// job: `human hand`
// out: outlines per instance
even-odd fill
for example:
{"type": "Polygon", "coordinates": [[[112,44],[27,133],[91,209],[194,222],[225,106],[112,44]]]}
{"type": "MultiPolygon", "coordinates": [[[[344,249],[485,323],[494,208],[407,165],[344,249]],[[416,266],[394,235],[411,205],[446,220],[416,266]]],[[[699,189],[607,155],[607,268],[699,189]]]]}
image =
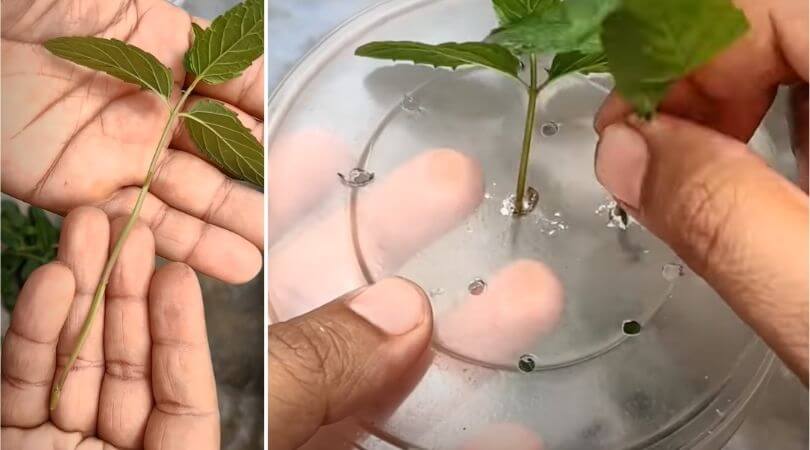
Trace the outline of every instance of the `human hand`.
{"type": "MultiPolygon", "coordinates": [[[[151,53],[172,70],[177,87],[187,83],[182,58],[190,43],[192,21],[203,22],[162,0],[12,1],[2,4],[2,90],[2,192],[62,215],[81,205],[95,205],[112,217],[129,215],[148,168],[156,144],[169,114],[163,102],[152,94],[98,72],[86,70],[50,54],[41,44],[52,37],[77,35],[116,38],[133,44],[151,53]]],[[[141,212],[141,219],[152,228],[158,253],[170,260],[181,261],[202,272],[230,283],[242,283],[254,277],[262,265],[263,225],[262,193],[231,180],[201,157],[184,128],[176,128],[168,149],[162,153],[151,189],[141,212]]],[[[205,96],[221,100],[237,112],[243,123],[261,140],[263,108],[263,58],[258,59],[242,76],[218,86],[199,85],[187,104],[186,109],[205,96]]]]}
{"type": "MultiPolygon", "coordinates": [[[[434,353],[428,349],[434,327],[438,339],[452,350],[482,360],[512,365],[528,345],[555,325],[562,311],[562,287],[551,271],[538,261],[516,261],[488,278],[490,288],[482,294],[461,300],[458,307],[434,318],[424,292],[410,281],[391,277],[409,258],[471,214],[483,199],[483,180],[479,164],[459,151],[444,149],[422,151],[390,173],[380,174],[373,184],[359,190],[354,229],[344,203],[333,202],[330,194],[347,192],[335,174],[352,168],[349,149],[338,137],[324,132],[300,132],[283,137],[270,145],[268,168],[279,176],[268,179],[269,217],[267,283],[273,324],[269,328],[268,387],[269,444],[272,450],[296,449],[310,439],[321,427],[375,409],[376,416],[405,397],[429,366],[434,353]],[[358,247],[353,246],[351,235],[357,236],[358,247]]],[[[527,430],[516,431],[514,424],[494,424],[476,437],[487,445],[465,445],[463,450],[500,448],[539,450],[539,439],[527,430]],[[506,447],[489,444],[497,442],[504,446],[504,426],[521,444],[506,447]]],[[[343,448],[342,437],[326,436],[324,449],[343,448]]],[[[441,376],[465,379],[468,375],[448,369],[441,376]]],[[[453,407],[437,398],[437,408],[453,407]]]]}
{"type": "Polygon", "coordinates": [[[667,243],[697,273],[713,287],[742,319],[751,325],[806,384],[808,377],[808,225],[807,160],[808,3],[786,0],[740,0],[736,3],[743,9],[753,27],[746,36],[706,66],[675,85],[661,106],[662,113],[648,124],[628,115],[632,109],[615,93],[608,98],[597,117],[596,126],[600,139],[596,154],[596,177],[638,221],[667,243]],[[797,92],[797,139],[794,148],[803,191],[771,169],[744,144],[752,136],[773,100],[778,86],[793,83],[802,85],[797,92]]]}
{"type": "Polygon", "coordinates": [[[36,270],[22,289],[3,343],[2,359],[2,447],[9,450],[28,449],[144,448],[145,449],[219,449],[219,418],[216,389],[208,346],[200,288],[194,272],[184,264],[175,262],[154,271],[154,240],[147,226],[140,223],[132,229],[111,277],[106,298],[55,410],[49,412],[48,403],[51,386],[65,362],[78,334],[106,259],[109,245],[123,227],[126,218],[115,219],[111,225],[102,210],[82,206],[69,213],[63,224],[57,260],[36,270]]]}

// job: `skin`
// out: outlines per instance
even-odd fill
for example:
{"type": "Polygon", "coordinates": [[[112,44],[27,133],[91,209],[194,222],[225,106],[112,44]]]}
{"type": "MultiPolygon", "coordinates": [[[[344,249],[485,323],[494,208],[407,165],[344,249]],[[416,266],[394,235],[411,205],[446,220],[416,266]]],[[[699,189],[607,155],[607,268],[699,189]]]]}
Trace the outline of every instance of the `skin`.
{"type": "MultiPolygon", "coordinates": [[[[168,114],[168,108],[157,96],[99,72],[86,69],[52,55],[40,45],[48,39],[61,36],[95,36],[120,39],[152,53],[174,73],[174,99],[179,98],[179,89],[190,82],[181,61],[190,44],[192,21],[202,22],[162,0],[99,0],[79,2],[70,0],[10,0],[2,5],[2,118],[2,191],[24,201],[63,215],[81,205],[94,205],[113,217],[129,215],[168,114]]],[[[168,150],[162,153],[153,186],[141,212],[141,219],[153,229],[158,254],[171,260],[184,262],[202,272],[233,284],[251,280],[262,267],[263,211],[262,193],[229,179],[201,156],[182,127],[176,128],[168,150]]],[[[199,86],[185,108],[204,97],[220,100],[235,111],[257,138],[262,139],[263,103],[263,58],[259,59],[239,77],[217,86],[199,86]]]]}
{"type": "Polygon", "coordinates": [[[606,100],[594,124],[601,138],[596,160],[596,176],[633,216],[672,247],[694,271],[703,277],[742,319],[752,326],[806,385],[808,377],[808,295],[807,96],[808,66],[808,3],[785,0],[741,0],[736,3],[744,10],[752,29],[732,47],[673,88],[665,100],[656,119],[647,124],[631,116],[629,106],[615,92],[606,100]],[[794,84],[794,152],[799,173],[799,187],[772,170],[745,145],[772,102],[778,86],[794,84]],[[633,146],[646,147],[646,160],[624,165],[621,149],[633,146]]]}
{"type": "MultiPolygon", "coordinates": [[[[639,221],[673,248],[695,272],[701,275],[769,344],[806,384],[807,380],[808,286],[807,112],[808,44],[807,2],[787,0],[741,0],[737,2],[752,23],[752,30],[723,54],[673,88],[656,120],[646,125],[631,117],[631,110],[618,94],[612,94],[599,112],[595,126],[602,139],[596,159],[596,177],[611,191],[616,178],[638,178],[632,204],[613,192],[639,221]],[[797,164],[800,170],[800,189],[769,169],[745,145],[772,102],[778,85],[800,83],[794,102],[797,164]],[[608,149],[608,134],[613,143],[642,146],[647,153],[633,168],[639,173],[627,172],[621,149],[608,149]],[[655,198],[670,198],[666,208],[655,198]]],[[[320,428],[366,410],[374,400],[398,388],[407,396],[407,368],[420,367],[431,336],[430,307],[426,296],[407,280],[389,278],[366,288],[352,249],[340,247],[334,235],[347,232],[345,222],[328,213],[291,231],[328,191],[324,185],[287,181],[286,190],[268,185],[271,199],[268,284],[274,324],[269,327],[269,440],[272,450],[334,448],[341,439],[340,427],[320,428]],[[388,307],[374,320],[413,320],[405,334],[389,334],[352,306],[359,296],[368,296],[388,307]],[[421,304],[426,314],[419,320],[399,309],[397,304],[421,304]]],[[[381,224],[359,213],[363,250],[376,280],[392,274],[404,261],[472,211],[480,200],[480,168],[458,152],[427,152],[444,177],[422,176],[431,170],[412,160],[361,195],[374,204],[374,189],[389,190],[382,203],[367,208],[369,216],[380,207],[385,215],[381,224]],[[376,230],[381,230],[398,238],[374,240],[376,230]],[[414,223],[412,217],[431,217],[431,224],[414,223]],[[412,183],[396,187],[399,172],[412,183]]],[[[516,317],[500,316],[510,335],[494,345],[505,352],[486,356],[496,359],[521,345],[509,339],[533,339],[548,331],[562,306],[554,276],[543,275],[546,269],[519,262],[498,272],[507,280],[525,280],[527,294],[516,306],[534,319],[528,327],[516,317]]],[[[319,180],[296,162],[302,153],[319,158],[318,172],[331,173],[350,169],[349,153],[338,139],[321,131],[289,137],[271,145],[269,168],[283,175],[287,167],[298,167],[297,180],[319,180]]],[[[449,323],[436,327],[444,332],[457,322],[472,329],[491,329],[501,306],[472,300],[449,314],[449,323]]],[[[517,448],[543,448],[539,437],[529,434],[517,448]]],[[[463,351],[481,351],[482,345],[460,335],[457,345],[471,345],[463,351]]],[[[492,424],[495,437],[500,427],[515,425],[492,424]]]]}
{"type": "Polygon", "coordinates": [[[93,289],[100,275],[111,242],[124,226],[125,218],[119,218],[110,223],[105,213],[97,208],[81,207],[68,214],[63,225],[57,260],[36,269],[22,289],[3,343],[2,386],[2,430],[0,444],[7,449],[162,449],[219,449],[219,418],[216,389],[206,333],[200,287],[193,270],[183,263],[171,263],[154,271],[154,236],[144,223],[137,224],[126,243],[111,278],[106,299],[56,410],[48,411],[48,398],[52,383],[65,363],[88,307],[93,289]]]}

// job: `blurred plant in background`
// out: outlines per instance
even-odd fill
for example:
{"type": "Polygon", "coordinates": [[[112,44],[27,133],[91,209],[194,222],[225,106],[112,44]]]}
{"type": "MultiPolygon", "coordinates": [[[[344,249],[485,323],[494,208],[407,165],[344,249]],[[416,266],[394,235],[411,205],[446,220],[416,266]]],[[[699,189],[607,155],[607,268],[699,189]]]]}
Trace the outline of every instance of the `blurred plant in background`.
{"type": "Polygon", "coordinates": [[[40,266],[51,261],[56,257],[60,231],[58,226],[53,223],[42,209],[32,207],[28,208],[27,214],[23,213],[15,202],[10,200],[3,200],[0,209],[0,240],[2,240],[2,252],[0,256],[0,291],[2,295],[2,305],[10,312],[14,309],[20,289],[32,272],[40,266]]]}

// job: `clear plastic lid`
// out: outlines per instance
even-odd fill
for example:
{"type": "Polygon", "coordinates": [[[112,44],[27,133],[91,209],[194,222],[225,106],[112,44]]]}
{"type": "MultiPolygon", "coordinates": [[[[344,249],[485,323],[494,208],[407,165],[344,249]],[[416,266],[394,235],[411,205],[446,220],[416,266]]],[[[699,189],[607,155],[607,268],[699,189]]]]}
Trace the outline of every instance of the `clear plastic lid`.
{"type": "MultiPolygon", "coordinates": [[[[284,320],[305,312],[349,290],[388,275],[402,275],[420,284],[431,298],[435,319],[433,346],[421,365],[413,369],[407,387],[378,402],[372,413],[329,428],[309,448],[337,448],[336,434],[351,448],[500,449],[565,450],[659,448],[719,448],[738,423],[742,411],[769,371],[772,355],[703,280],[690,271],[667,246],[634,221],[623,217],[593,175],[594,115],[612,85],[609,78],[568,77],[552,84],[539,98],[528,185],[537,193],[537,204],[529,214],[517,218],[506,210],[514,190],[527,100],[525,90],[511,79],[483,70],[446,71],[354,57],[355,47],[373,40],[413,40],[429,42],[480,40],[496,23],[489,0],[395,0],[370,9],[336,31],[302,61],[271,98],[269,114],[269,169],[273,177],[273,160],[296,142],[296,151],[314,155],[323,167],[315,176],[282,175],[290,188],[270,194],[271,203],[301,190],[294,185],[315,183],[328,188],[306,220],[292,227],[333,226],[333,245],[358,268],[350,274],[324,274],[303,294],[292,289],[273,297],[273,269],[268,267],[273,320],[284,320]],[[405,218],[408,230],[390,223],[405,218]]],[[[751,141],[752,148],[787,174],[792,170],[786,130],[778,120],[769,119],[751,141]]],[[[334,255],[335,249],[306,248],[297,258],[299,264],[334,255]]],[[[270,258],[285,242],[270,242],[270,258]]]]}

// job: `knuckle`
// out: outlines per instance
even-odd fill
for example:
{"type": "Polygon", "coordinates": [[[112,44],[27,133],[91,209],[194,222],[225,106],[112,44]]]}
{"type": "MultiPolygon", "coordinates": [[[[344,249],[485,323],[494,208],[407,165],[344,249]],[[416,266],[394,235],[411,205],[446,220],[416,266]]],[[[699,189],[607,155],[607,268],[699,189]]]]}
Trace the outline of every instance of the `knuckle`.
{"type": "Polygon", "coordinates": [[[683,255],[699,273],[704,273],[712,268],[716,262],[728,263],[736,249],[732,240],[725,237],[733,235],[731,231],[737,221],[735,219],[745,199],[744,184],[739,183],[735,173],[741,168],[734,164],[721,167],[716,166],[711,170],[698,171],[685,181],[677,191],[673,202],[670,206],[667,218],[667,229],[673,233],[670,243],[675,251],[683,255]]]}
{"type": "Polygon", "coordinates": [[[271,326],[268,343],[271,364],[284,371],[286,376],[307,390],[313,392],[318,392],[325,386],[333,386],[346,378],[348,368],[352,367],[351,337],[347,329],[334,321],[311,318],[301,321],[276,324],[271,326]]]}

